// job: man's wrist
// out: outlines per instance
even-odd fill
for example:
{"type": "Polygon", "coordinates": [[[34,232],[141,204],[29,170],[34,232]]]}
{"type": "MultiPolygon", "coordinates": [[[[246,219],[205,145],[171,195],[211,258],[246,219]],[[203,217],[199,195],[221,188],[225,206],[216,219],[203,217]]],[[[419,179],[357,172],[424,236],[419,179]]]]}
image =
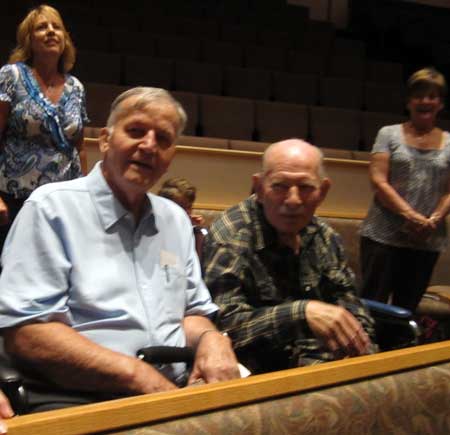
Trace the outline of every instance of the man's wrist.
{"type": "Polygon", "coordinates": [[[213,333],[214,332],[219,334],[222,336],[227,336],[229,335],[225,332],[222,332],[216,329],[208,329],[204,331],[199,335],[197,342],[197,346],[199,345],[203,337],[209,333],[213,333]]]}

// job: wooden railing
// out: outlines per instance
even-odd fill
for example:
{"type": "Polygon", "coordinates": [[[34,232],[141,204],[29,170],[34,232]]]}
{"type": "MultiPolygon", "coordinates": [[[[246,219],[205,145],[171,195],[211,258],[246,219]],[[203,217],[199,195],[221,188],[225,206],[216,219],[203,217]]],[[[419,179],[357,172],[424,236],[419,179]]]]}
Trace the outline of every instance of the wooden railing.
{"type": "Polygon", "coordinates": [[[201,412],[217,410],[265,400],[285,395],[297,394],[339,384],[352,382],[372,377],[383,376],[394,373],[450,361],[450,341],[437,343],[327,363],[316,366],[292,369],[255,376],[244,379],[181,389],[174,392],[159,393],[93,404],[17,417],[8,421],[10,435],[36,435],[41,434],[64,435],[73,435],[116,430],[124,427],[149,424],[164,420],[171,420],[201,412]]]}

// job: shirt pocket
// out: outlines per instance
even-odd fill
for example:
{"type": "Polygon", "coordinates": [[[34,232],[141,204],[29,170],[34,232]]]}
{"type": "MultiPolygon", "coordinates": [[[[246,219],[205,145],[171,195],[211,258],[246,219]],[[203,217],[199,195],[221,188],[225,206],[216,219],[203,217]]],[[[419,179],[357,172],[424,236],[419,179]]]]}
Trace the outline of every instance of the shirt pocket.
{"type": "Polygon", "coordinates": [[[186,306],[186,293],[187,279],[183,270],[176,266],[168,265],[163,265],[160,270],[160,280],[162,284],[162,296],[163,304],[162,308],[166,315],[169,322],[178,322],[183,320],[186,306]]]}

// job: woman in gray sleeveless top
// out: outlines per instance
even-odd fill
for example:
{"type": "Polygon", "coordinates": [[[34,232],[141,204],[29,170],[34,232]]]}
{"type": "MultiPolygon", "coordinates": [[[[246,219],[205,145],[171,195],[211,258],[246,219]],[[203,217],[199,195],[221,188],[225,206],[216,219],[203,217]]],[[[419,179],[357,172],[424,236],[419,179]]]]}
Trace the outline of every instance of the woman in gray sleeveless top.
{"type": "Polygon", "coordinates": [[[370,168],[370,177],[374,190],[374,200],[362,225],[361,236],[362,297],[385,302],[392,296],[392,303],[414,311],[427,287],[435,264],[446,243],[446,230],[445,219],[450,207],[450,135],[436,126],[436,118],[443,105],[446,92],[445,78],[434,69],[428,68],[416,72],[409,79],[407,85],[408,96],[407,107],[411,119],[403,124],[386,126],[380,129],[373,147],[370,168]]]}

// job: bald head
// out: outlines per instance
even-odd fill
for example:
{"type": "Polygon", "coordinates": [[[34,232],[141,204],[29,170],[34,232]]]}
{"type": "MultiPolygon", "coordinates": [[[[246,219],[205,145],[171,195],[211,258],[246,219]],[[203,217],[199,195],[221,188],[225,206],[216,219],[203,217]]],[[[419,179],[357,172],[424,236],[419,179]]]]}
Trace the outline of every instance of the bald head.
{"type": "Polygon", "coordinates": [[[264,174],[271,172],[277,167],[289,166],[299,164],[311,168],[317,175],[321,181],[325,176],[325,172],[323,166],[323,154],[317,147],[305,141],[298,139],[288,139],[270,145],[266,150],[263,156],[262,168],[264,174]]]}
{"type": "Polygon", "coordinates": [[[312,219],[316,209],[325,197],[330,186],[330,180],[325,178],[322,163],[322,154],[318,148],[300,139],[290,139],[272,144],[265,152],[263,158],[263,172],[254,175],[253,180],[258,202],[262,205],[266,219],[276,230],[280,238],[281,243],[294,247],[298,240],[298,234],[312,219]]]}

